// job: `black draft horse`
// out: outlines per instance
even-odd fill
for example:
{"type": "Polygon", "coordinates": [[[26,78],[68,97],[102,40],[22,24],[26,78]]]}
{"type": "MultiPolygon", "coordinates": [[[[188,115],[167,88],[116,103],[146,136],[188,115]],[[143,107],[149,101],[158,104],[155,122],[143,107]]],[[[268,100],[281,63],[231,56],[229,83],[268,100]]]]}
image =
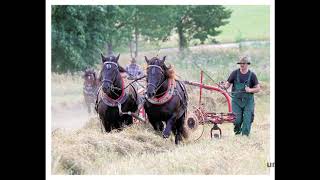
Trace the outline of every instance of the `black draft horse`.
{"type": "Polygon", "coordinates": [[[125,88],[124,80],[121,75],[121,72],[125,72],[125,69],[118,64],[120,54],[116,57],[112,55],[107,57],[105,57],[101,54],[103,66],[100,74],[101,84],[98,94],[96,105],[96,110],[102,123],[104,127],[106,132],[110,132],[112,129],[116,129],[120,130],[125,125],[129,125],[133,123],[132,116],[126,114],[120,115],[118,107],[124,112],[136,112],[138,108],[138,96],[135,88],[131,85],[125,88]]]}
{"type": "Polygon", "coordinates": [[[175,136],[175,144],[179,144],[180,141],[182,141],[182,136],[187,137],[186,131],[184,128],[184,121],[187,114],[187,108],[188,98],[186,90],[184,84],[174,78],[174,72],[171,66],[167,67],[164,62],[166,57],[165,55],[161,61],[158,57],[154,57],[149,60],[145,55],[145,59],[148,65],[147,70],[147,89],[146,100],[144,106],[146,112],[148,116],[148,120],[156,131],[161,131],[164,138],[168,138],[172,130],[175,136]],[[165,129],[163,122],[167,123],[166,124],[165,129]]]}

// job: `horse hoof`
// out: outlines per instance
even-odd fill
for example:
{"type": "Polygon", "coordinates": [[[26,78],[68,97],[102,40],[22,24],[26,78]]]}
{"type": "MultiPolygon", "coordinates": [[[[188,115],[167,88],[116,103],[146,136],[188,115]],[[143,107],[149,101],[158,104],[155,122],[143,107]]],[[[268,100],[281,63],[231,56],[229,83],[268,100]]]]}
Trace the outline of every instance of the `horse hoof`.
{"type": "Polygon", "coordinates": [[[165,129],[162,134],[163,134],[164,139],[165,138],[168,138],[170,135],[170,131],[169,131],[166,129],[165,129]]]}
{"type": "Polygon", "coordinates": [[[166,138],[164,139],[169,138],[169,135],[163,133],[163,138],[166,138]]]}

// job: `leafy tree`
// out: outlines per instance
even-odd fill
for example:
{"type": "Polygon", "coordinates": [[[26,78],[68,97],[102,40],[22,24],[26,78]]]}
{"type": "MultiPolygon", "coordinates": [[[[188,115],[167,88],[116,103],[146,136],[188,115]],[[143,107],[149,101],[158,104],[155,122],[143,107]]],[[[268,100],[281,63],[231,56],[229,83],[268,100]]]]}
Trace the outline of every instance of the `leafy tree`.
{"type": "Polygon", "coordinates": [[[92,66],[99,62],[101,50],[106,54],[112,54],[113,50],[124,45],[129,45],[132,53],[132,43],[135,43],[135,49],[134,56],[138,56],[138,41],[141,37],[147,40],[154,41],[165,41],[172,31],[176,31],[179,36],[179,47],[181,50],[187,47],[191,39],[198,39],[203,43],[207,38],[216,36],[221,32],[216,29],[227,23],[226,19],[230,17],[231,11],[227,10],[222,6],[52,6],[52,71],[57,72],[76,71],[84,69],[85,67],[92,66]]]}
{"type": "Polygon", "coordinates": [[[123,34],[124,34],[121,30],[121,26],[124,26],[119,22],[118,11],[118,6],[52,6],[52,71],[57,72],[76,71],[84,69],[85,67],[92,66],[98,62],[99,62],[100,52],[101,50],[106,49],[111,54],[113,47],[119,45],[122,39],[124,39],[123,34]]]}
{"type": "Polygon", "coordinates": [[[191,39],[199,39],[202,45],[207,38],[216,36],[222,32],[216,29],[228,23],[227,19],[231,17],[231,11],[222,6],[218,5],[207,6],[203,6],[197,5],[199,6],[172,6],[172,13],[171,17],[175,23],[175,27],[179,37],[179,49],[182,50],[188,47],[188,43],[189,43],[191,39]]]}
{"type": "Polygon", "coordinates": [[[172,11],[164,6],[151,6],[141,5],[139,6],[120,6],[121,18],[120,18],[122,23],[125,24],[124,27],[126,30],[125,36],[128,37],[129,48],[131,53],[131,57],[138,57],[138,43],[141,36],[146,40],[155,41],[165,40],[169,36],[171,31],[173,27],[172,25],[168,25],[168,18],[163,14],[167,14],[172,11]],[[132,55],[133,47],[133,43],[135,48],[134,55],[132,55]]]}

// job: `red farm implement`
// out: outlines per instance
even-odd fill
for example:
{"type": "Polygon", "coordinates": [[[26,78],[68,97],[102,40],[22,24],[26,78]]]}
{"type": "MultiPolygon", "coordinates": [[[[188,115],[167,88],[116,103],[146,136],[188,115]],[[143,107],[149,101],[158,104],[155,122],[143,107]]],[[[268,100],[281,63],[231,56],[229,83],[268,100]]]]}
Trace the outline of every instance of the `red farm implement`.
{"type": "MultiPolygon", "coordinates": [[[[216,138],[221,138],[222,134],[222,132],[218,124],[221,124],[225,122],[234,123],[234,122],[236,118],[234,114],[232,113],[231,98],[228,93],[219,86],[211,86],[204,84],[203,83],[203,72],[201,69],[200,79],[200,83],[196,82],[186,81],[184,81],[185,84],[198,87],[200,88],[199,103],[199,107],[193,106],[193,110],[188,116],[186,120],[186,124],[189,129],[197,128],[199,124],[200,125],[209,124],[213,124],[213,127],[211,129],[210,134],[211,138],[215,137],[216,138]],[[220,112],[222,113],[214,112],[210,112],[210,110],[205,109],[205,108],[201,102],[202,98],[203,89],[204,89],[217,92],[221,94],[225,97],[228,107],[228,112],[220,112]]],[[[203,132],[203,130],[201,134],[198,139],[202,136],[203,132]]]]}

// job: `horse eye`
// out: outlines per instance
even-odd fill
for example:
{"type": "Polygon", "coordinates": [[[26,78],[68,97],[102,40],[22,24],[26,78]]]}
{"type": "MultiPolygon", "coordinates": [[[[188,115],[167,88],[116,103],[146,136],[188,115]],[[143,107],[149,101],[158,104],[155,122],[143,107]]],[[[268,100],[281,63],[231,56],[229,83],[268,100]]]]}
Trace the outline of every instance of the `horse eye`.
{"type": "Polygon", "coordinates": [[[109,65],[108,63],[106,66],[107,69],[110,69],[111,67],[110,63],[109,65]]]}

